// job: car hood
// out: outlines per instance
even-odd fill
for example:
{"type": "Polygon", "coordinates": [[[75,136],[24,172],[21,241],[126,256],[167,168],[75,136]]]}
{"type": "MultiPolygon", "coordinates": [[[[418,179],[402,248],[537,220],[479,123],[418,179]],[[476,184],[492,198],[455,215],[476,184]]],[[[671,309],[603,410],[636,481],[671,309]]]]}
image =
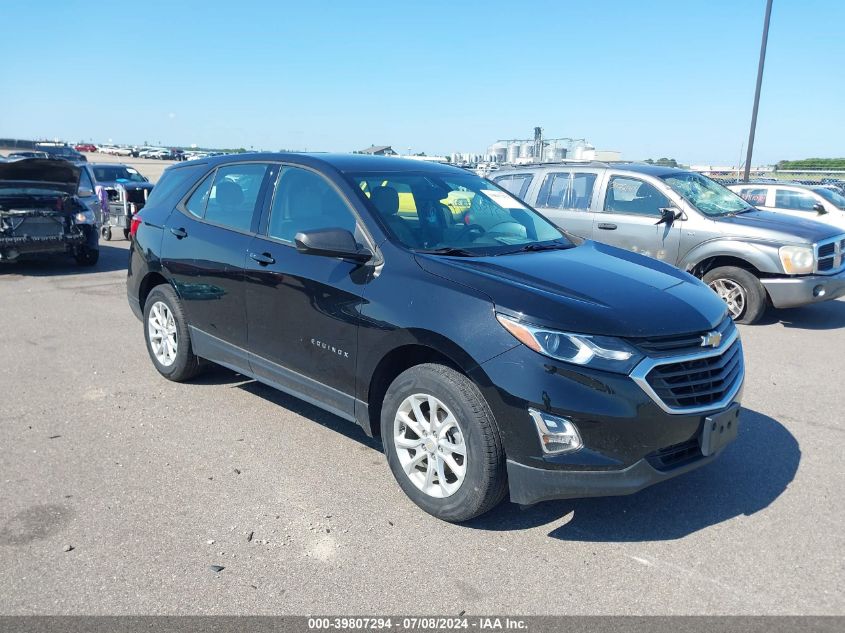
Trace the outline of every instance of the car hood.
{"type": "Polygon", "coordinates": [[[24,158],[16,160],[0,163],[0,188],[9,187],[43,187],[49,189],[62,191],[72,195],[76,193],[80,176],[80,168],[72,163],[62,159],[24,158]]]}
{"type": "Polygon", "coordinates": [[[785,243],[815,243],[835,236],[842,233],[842,229],[817,221],[797,217],[781,213],[757,210],[732,216],[727,216],[717,219],[722,231],[727,236],[746,238],[752,237],[785,243]]]}
{"type": "Polygon", "coordinates": [[[489,296],[497,309],[516,315],[531,323],[572,332],[625,337],[664,336],[702,331],[715,327],[726,315],[725,305],[712,290],[692,276],[663,262],[607,245],[588,241],[567,250],[541,251],[491,257],[465,258],[416,255],[420,266],[428,272],[470,287],[489,296]]]}

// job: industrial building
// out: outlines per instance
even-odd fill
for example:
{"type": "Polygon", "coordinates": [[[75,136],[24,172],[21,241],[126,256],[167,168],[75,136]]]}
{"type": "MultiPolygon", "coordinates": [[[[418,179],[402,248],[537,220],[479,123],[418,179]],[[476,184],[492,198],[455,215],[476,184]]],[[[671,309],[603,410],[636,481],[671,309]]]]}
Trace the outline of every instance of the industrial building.
{"type": "Polygon", "coordinates": [[[620,160],[621,152],[609,150],[598,150],[584,138],[572,138],[568,137],[554,138],[544,138],[542,128],[534,127],[534,139],[502,139],[489,146],[484,157],[485,161],[498,164],[521,164],[551,162],[556,162],[564,160],[592,160],[615,161],[620,160]]]}

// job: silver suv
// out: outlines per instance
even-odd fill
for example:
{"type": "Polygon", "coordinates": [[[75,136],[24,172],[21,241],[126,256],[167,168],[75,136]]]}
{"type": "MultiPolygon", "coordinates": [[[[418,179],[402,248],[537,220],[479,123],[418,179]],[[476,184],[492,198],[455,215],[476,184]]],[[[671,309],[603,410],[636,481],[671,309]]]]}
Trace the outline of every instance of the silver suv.
{"type": "Polygon", "coordinates": [[[570,233],[666,261],[700,278],[722,297],[735,321],[752,324],[761,318],[769,304],[781,309],[833,299],[845,295],[845,230],[835,226],[755,209],[734,193],[701,174],[678,169],[639,164],[569,163],[521,167],[500,171],[491,179],[534,207],[570,233]]]}

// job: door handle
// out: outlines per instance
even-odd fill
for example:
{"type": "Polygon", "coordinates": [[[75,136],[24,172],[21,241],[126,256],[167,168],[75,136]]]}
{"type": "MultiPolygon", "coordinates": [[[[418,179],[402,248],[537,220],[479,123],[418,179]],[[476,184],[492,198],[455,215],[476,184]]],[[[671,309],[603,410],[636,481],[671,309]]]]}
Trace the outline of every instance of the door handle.
{"type": "Polygon", "coordinates": [[[610,223],[598,223],[598,228],[602,230],[615,230],[618,228],[616,224],[610,223]]]}
{"type": "Polygon", "coordinates": [[[261,265],[264,266],[275,263],[275,259],[271,255],[270,253],[258,253],[250,252],[249,255],[250,257],[261,265]]]}
{"type": "Polygon", "coordinates": [[[184,238],[188,235],[187,231],[183,228],[179,227],[180,228],[170,228],[170,232],[180,240],[184,238]]]}

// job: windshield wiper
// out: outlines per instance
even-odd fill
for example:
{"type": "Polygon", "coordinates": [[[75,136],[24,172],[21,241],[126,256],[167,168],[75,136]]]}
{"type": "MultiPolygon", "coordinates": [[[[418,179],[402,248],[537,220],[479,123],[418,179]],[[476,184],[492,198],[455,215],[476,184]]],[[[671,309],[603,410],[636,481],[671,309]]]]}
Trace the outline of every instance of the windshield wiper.
{"type": "Polygon", "coordinates": [[[755,207],[749,206],[745,208],[734,212],[729,213],[728,215],[734,216],[740,214],[752,212],[759,210],[755,207]]]}
{"type": "Polygon", "coordinates": [[[479,254],[465,249],[454,247],[439,247],[441,248],[425,249],[416,249],[415,252],[425,254],[452,256],[463,257],[474,257],[479,256],[479,254]]]}
{"type": "Polygon", "coordinates": [[[572,248],[574,245],[560,242],[546,243],[532,243],[526,244],[516,249],[503,252],[497,255],[506,255],[524,252],[532,252],[552,250],[566,250],[572,248]]]}

